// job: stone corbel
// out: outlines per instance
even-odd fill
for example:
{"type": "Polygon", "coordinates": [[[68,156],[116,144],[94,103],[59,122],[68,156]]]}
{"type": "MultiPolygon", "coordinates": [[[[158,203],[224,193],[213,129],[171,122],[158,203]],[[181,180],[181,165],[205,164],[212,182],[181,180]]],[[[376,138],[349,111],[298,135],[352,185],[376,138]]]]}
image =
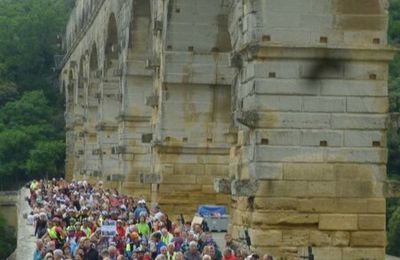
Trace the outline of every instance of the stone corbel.
{"type": "Polygon", "coordinates": [[[235,113],[235,117],[238,122],[250,128],[255,128],[257,125],[259,120],[259,116],[256,110],[251,110],[249,111],[238,111],[235,113]]]}
{"type": "Polygon", "coordinates": [[[225,194],[231,194],[231,180],[227,179],[216,178],[215,180],[214,178],[214,191],[218,193],[225,194]]]}
{"type": "Polygon", "coordinates": [[[143,184],[159,184],[161,181],[160,175],[158,174],[142,174],[144,173],[140,174],[140,183],[143,184]]]}
{"type": "Polygon", "coordinates": [[[233,196],[244,197],[248,197],[255,196],[256,193],[258,189],[259,184],[258,181],[252,180],[233,180],[231,184],[231,193],[233,196]]]}

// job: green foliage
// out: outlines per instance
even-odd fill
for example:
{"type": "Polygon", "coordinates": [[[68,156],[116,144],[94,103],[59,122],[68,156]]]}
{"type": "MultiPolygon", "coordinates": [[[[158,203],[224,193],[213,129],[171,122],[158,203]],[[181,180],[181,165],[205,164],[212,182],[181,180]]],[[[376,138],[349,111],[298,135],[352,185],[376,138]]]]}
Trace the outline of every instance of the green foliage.
{"type": "Polygon", "coordinates": [[[42,91],[26,92],[18,101],[9,102],[0,109],[0,121],[3,129],[0,133],[0,174],[6,177],[17,174],[22,177],[30,176],[37,177],[41,177],[49,175],[53,176],[60,175],[62,172],[65,150],[64,140],[60,138],[60,134],[52,124],[53,118],[51,113],[52,109],[48,105],[46,98],[42,91]]]}
{"type": "Polygon", "coordinates": [[[400,255],[400,246],[399,248],[400,240],[400,207],[397,207],[397,208],[392,215],[389,222],[388,227],[389,232],[388,233],[388,242],[387,251],[389,254],[396,255],[400,255]]]}
{"type": "Polygon", "coordinates": [[[63,31],[68,14],[67,2],[63,0],[0,0],[0,62],[5,80],[11,81],[16,83],[19,89],[24,90],[29,90],[42,88],[48,85],[48,77],[54,75],[52,70],[54,58],[54,55],[58,49],[57,35],[60,35],[63,31]]]}
{"type": "MultiPolygon", "coordinates": [[[[390,112],[400,112],[400,54],[397,54],[394,58],[390,65],[389,70],[389,98],[390,112]]],[[[389,150],[388,171],[389,176],[395,178],[400,178],[400,146],[399,131],[390,130],[388,134],[388,146],[389,150]]],[[[400,0],[390,0],[389,17],[389,42],[393,45],[400,45],[400,0]]]]}
{"type": "Polygon", "coordinates": [[[1,188],[10,187],[14,184],[35,177],[63,175],[65,151],[64,138],[64,98],[60,96],[56,87],[54,87],[57,76],[54,72],[54,55],[60,52],[60,43],[57,36],[63,34],[69,13],[74,1],[68,0],[0,0],[0,184],[1,188]]]}
{"type": "Polygon", "coordinates": [[[7,259],[8,256],[15,251],[16,247],[16,233],[14,229],[7,225],[4,218],[0,215],[0,250],[0,259],[7,259]]]}
{"type": "Polygon", "coordinates": [[[30,151],[29,158],[27,162],[27,169],[33,173],[37,176],[49,178],[58,176],[60,171],[63,166],[64,158],[65,146],[64,142],[57,140],[53,141],[42,141],[37,144],[34,149],[30,151]]]}
{"type": "MultiPolygon", "coordinates": [[[[387,252],[393,255],[400,256],[400,199],[387,199],[387,219],[388,243],[387,252]]],[[[391,112],[400,112],[400,54],[397,54],[392,62],[391,61],[389,72],[389,103],[391,112]]],[[[392,129],[388,131],[388,147],[389,151],[388,162],[388,174],[390,178],[400,180],[400,131],[392,129]]],[[[389,41],[392,45],[399,46],[400,44],[400,0],[390,0],[389,19],[389,41]]]]}

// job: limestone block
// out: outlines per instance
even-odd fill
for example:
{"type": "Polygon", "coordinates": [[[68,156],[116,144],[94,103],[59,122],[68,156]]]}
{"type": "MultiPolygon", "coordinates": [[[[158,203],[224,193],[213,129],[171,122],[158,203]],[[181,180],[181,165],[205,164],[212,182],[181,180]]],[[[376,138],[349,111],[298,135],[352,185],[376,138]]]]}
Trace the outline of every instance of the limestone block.
{"type": "Polygon", "coordinates": [[[172,183],[181,184],[195,184],[196,182],[196,176],[188,175],[169,175],[167,176],[163,176],[161,182],[163,183],[174,184],[172,183]]]}
{"type": "Polygon", "coordinates": [[[377,79],[380,80],[387,80],[388,69],[387,65],[382,63],[377,62],[371,63],[373,62],[367,63],[359,61],[353,61],[345,63],[345,75],[344,75],[346,79],[366,80],[370,80],[370,74],[375,74],[377,79]]]}
{"type": "Polygon", "coordinates": [[[247,94],[251,92],[258,94],[262,94],[269,95],[267,94],[300,95],[319,95],[319,87],[314,86],[311,84],[309,84],[309,80],[291,79],[274,79],[268,78],[270,79],[256,79],[252,82],[250,82],[244,86],[245,88],[243,94],[247,94]]]}
{"type": "Polygon", "coordinates": [[[310,232],[310,245],[314,247],[329,246],[331,245],[332,239],[332,233],[330,232],[325,232],[313,230],[311,231],[310,232]]]}
{"type": "Polygon", "coordinates": [[[346,99],[344,98],[330,97],[303,97],[303,111],[310,112],[345,112],[346,108],[346,99]]]}
{"type": "Polygon", "coordinates": [[[336,188],[337,184],[336,182],[328,181],[309,181],[308,183],[306,195],[310,196],[311,197],[333,197],[337,194],[336,188]]]}
{"type": "Polygon", "coordinates": [[[348,180],[350,181],[343,181],[337,182],[336,189],[336,195],[339,197],[363,198],[370,197],[376,197],[380,195],[378,194],[374,194],[375,185],[374,182],[370,181],[352,181],[348,180]]]}
{"type": "Polygon", "coordinates": [[[296,247],[303,246],[308,246],[310,242],[310,230],[283,230],[282,233],[282,245],[291,246],[298,246],[296,247]]]}
{"type": "Polygon", "coordinates": [[[255,150],[255,161],[276,162],[324,162],[323,154],[320,148],[302,147],[283,147],[261,146],[257,146],[255,150]]]}
{"type": "Polygon", "coordinates": [[[286,163],[283,167],[283,178],[286,180],[317,180],[321,181],[330,180],[335,180],[333,169],[333,165],[324,164],[320,164],[314,163],[316,164],[306,163],[286,163]]]}
{"type": "Polygon", "coordinates": [[[251,223],[255,226],[259,226],[264,224],[269,225],[301,225],[314,224],[318,223],[319,219],[319,214],[308,214],[291,212],[277,213],[270,213],[254,212],[251,216],[251,223]]]}
{"type": "Polygon", "coordinates": [[[174,173],[180,175],[180,174],[185,175],[185,174],[196,175],[204,175],[204,165],[198,164],[175,164],[174,167],[174,173]]]}
{"type": "Polygon", "coordinates": [[[274,128],[303,129],[325,129],[331,127],[331,118],[330,114],[314,113],[293,113],[288,112],[284,113],[272,112],[268,113],[264,112],[258,112],[259,119],[257,123],[256,121],[256,126],[263,128],[274,128]]]}
{"type": "Polygon", "coordinates": [[[202,185],[209,185],[213,184],[214,180],[215,177],[211,176],[196,176],[196,183],[202,185]]]}
{"type": "Polygon", "coordinates": [[[379,146],[381,147],[385,147],[386,145],[386,133],[382,131],[352,131],[348,130],[350,131],[344,131],[344,145],[348,147],[370,147],[374,146],[374,142],[379,142],[379,146]]]}
{"type": "Polygon", "coordinates": [[[276,145],[283,146],[288,145],[292,146],[296,145],[300,145],[300,142],[301,134],[299,130],[275,130],[271,129],[265,130],[260,130],[256,129],[255,132],[256,143],[258,144],[262,144],[266,142],[267,142],[268,145],[276,145]]]}
{"type": "Polygon", "coordinates": [[[274,13],[273,9],[269,9],[268,12],[262,14],[265,16],[265,21],[263,21],[264,28],[272,28],[281,27],[285,28],[300,27],[300,13],[292,13],[288,16],[287,13],[282,12],[277,10],[274,13]],[[283,18],[288,17],[288,19],[283,18]]]}
{"type": "Polygon", "coordinates": [[[359,222],[359,229],[362,230],[379,230],[384,231],[386,228],[386,220],[385,215],[381,214],[379,215],[359,215],[358,224],[359,222]]]}
{"type": "Polygon", "coordinates": [[[250,228],[249,233],[251,240],[253,246],[278,246],[282,245],[282,241],[283,237],[282,232],[281,230],[265,230],[255,229],[251,229],[250,228]]]}
{"type": "Polygon", "coordinates": [[[389,109],[389,102],[388,98],[381,98],[353,97],[348,97],[347,100],[347,112],[354,113],[387,113],[389,109]]]}
{"type": "Polygon", "coordinates": [[[278,163],[251,163],[249,167],[250,167],[250,172],[249,170],[250,176],[251,178],[260,179],[262,180],[275,179],[277,180],[282,179],[283,173],[283,165],[278,163]]]}
{"type": "Polygon", "coordinates": [[[178,185],[172,184],[166,184],[164,183],[160,185],[159,190],[160,193],[171,193],[171,194],[175,192],[191,192],[191,191],[195,192],[202,191],[202,186],[193,184],[178,185]]]}
{"type": "MultiPolygon", "coordinates": [[[[343,258],[342,257],[342,250],[341,248],[333,247],[315,247],[314,249],[313,247],[313,252],[315,259],[334,260],[345,259],[343,258]]],[[[302,251],[307,252],[305,249],[302,251]]]]}
{"type": "Polygon", "coordinates": [[[387,83],[386,81],[373,81],[351,80],[352,81],[346,80],[323,80],[322,82],[321,95],[328,96],[360,96],[387,97],[388,94],[387,83]]]}
{"type": "Polygon", "coordinates": [[[342,231],[332,232],[332,240],[331,244],[334,246],[342,247],[344,246],[348,246],[350,242],[350,234],[351,233],[342,231]]]}
{"type": "Polygon", "coordinates": [[[386,166],[379,165],[373,164],[334,164],[334,173],[337,180],[341,180],[368,181],[373,181],[375,180],[382,181],[386,179],[386,166]]]}
{"type": "Polygon", "coordinates": [[[243,99],[243,110],[254,110],[267,112],[274,111],[279,111],[283,112],[288,111],[302,111],[302,97],[286,96],[276,96],[256,95],[252,95],[254,96],[249,96],[243,99]]]}
{"type": "Polygon", "coordinates": [[[374,248],[360,247],[357,247],[353,248],[343,248],[343,258],[341,259],[352,260],[368,259],[381,260],[385,260],[385,249],[383,248],[374,248]]]}
{"type": "Polygon", "coordinates": [[[326,213],[333,213],[337,211],[338,205],[336,204],[338,204],[336,199],[321,198],[318,198],[314,199],[299,199],[298,202],[298,210],[301,212],[307,212],[326,213]]]}
{"type": "Polygon", "coordinates": [[[206,175],[217,176],[227,176],[228,174],[228,166],[224,164],[206,164],[205,167],[205,173],[206,175]]]}
{"type": "Polygon", "coordinates": [[[337,212],[340,213],[367,213],[368,211],[367,201],[363,198],[359,199],[355,198],[341,198],[337,199],[337,212]]]}
{"type": "Polygon", "coordinates": [[[339,146],[343,146],[343,135],[342,131],[330,131],[322,130],[316,131],[310,130],[306,130],[301,132],[301,141],[302,145],[307,146],[321,146],[321,142],[326,142],[326,146],[332,147],[339,146]]]}
{"type": "Polygon", "coordinates": [[[319,226],[318,226],[320,230],[357,230],[358,228],[358,219],[357,215],[345,214],[321,214],[320,217],[319,222],[319,226]]]}
{"type": "Polygon", "coordinates": [[[379,148],[326,148],[326,160],[333,163],[335,162],[342,163],[340,162],[353,163],[357,162],[362,163],[386,163],[387,159],[387,150],[379,148]]]}
{"type": "Polygon", "coordinates": [[[384,198],[376,198],[372,199],[368,199],[367,202],[368,212],[371,213],[386,213],[386,203],[384,198]]]}
{"type": "Polygon", "coordinates": [[[260,181],[258,189],[255,195],[257,196],[264,197],[297,197],[306,196],[308,187],[308,182],[304,181],[260,181]]]}
{"type": "Polygon", "coordinates": [[[375,231],[359,231],[355,232],[351,232],[351,246],[358,247],[366,246],[367,247],[373,247],[371,246],[380,247],[385,247],[386,245],[386,232],[384,231],[377,232],[375,231]]]}
{"type": "Polygon", "coordinates": [[[254,208],[257,209],[269,210],[290,211],[294,210],[296,211],[299,206],[299,203],[297,199],[285,198],[271,198],[255,197],[254,202],[254,208]]]}
{"type": "Polygon", "coordinates": [[[348,130],[353,129],[358,129],[362,130],[371,129],[381,130],[386,129],[387,125],[387,115],[341,115],[335,114],[337,115],[332,115],[332,128],[337,129],[344,129],[348,130]]]}
{"type": "Polygon", "coordinates": [[[258,78],[267,78],[272,74],[270,73],[275,73],[275,76],[280,79],[291,79],[299,77],[299,62],[292,60],[267,60],[262,62],[254,62],[254,73],[253,77],[258,78]]]}

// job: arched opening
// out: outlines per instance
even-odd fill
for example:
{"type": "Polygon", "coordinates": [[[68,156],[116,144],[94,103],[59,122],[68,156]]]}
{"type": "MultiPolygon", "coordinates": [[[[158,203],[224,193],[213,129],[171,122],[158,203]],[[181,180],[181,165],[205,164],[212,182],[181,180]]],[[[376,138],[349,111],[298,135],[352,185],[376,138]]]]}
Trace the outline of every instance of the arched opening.
{"type": "Polygon", "coordinates": [[[86,76],[85,69],[85,58],[83,55],[80,60],[79,67],[78,81],[77,96],[77,112],[76,110],[77,115],[83,116],[84,112],[84,107],[85,103],[84,96],[84,92],[86,83],[86,79],[85,74],[86,76]]]}
{"type": "Polygon", "coordinates": [[[118,45],[118,32],[116,20],[114,14],[111,14],[108,24],[107,39],[105,47],[105,63],[104,67],[105,69],[105,73],[107,77],[112,77],[113,75],[113,68],[116,68],[118,63],[119,48],[118,45]]]}
{"type": "Polygon", "coordinates": [[[74,96],[75,96],[74,92],[75,88],[75,84],[72,70],[70,70],[68,78],[68,83],[66,93],[66,100],[67,116],[68,116],[72,117],[74,112],[74,100],[75,100],[74,96]]]}
{"type": "Polygon", "coordinates": [[[93,44],[90,55],[89,66],[89,83],[87,93],[87,124],[89,132],[95,132],[95,128],[97,123],[98,109],[98,91],[99,81],[98,54],[96,44],[93,44]]]}
{"type": "Polygon", "coordinates": [[[138,0],[133,2],[132,14],[132,18],[130,27],[129,42],[129,59],[145,59],[151,51],[151,41],[152,37],[151,20],[151,5],[150,1],[146,0],[138,0]]]}

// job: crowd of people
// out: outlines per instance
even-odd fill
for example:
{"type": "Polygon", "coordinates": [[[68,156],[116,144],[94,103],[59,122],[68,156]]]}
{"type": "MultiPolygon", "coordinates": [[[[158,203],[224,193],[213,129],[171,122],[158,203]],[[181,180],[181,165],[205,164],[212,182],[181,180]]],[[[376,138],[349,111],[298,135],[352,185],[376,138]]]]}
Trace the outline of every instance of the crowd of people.
{"type": "MultiPolygon", "coordinates": [[[[87,260],[124,260],[128,259],[137,260],[235,260],[257,260],[258,256],[254,254],[249,255],[247,251],[234,242],[229,234],[225,234],[225,243],[222,249],[218,246],[211,233],[206,231],[203,224],[194,224],[181,220],[171,221],[166,213],[161,211],[159,205],[153,205],[149,207],[143,198],[134,198],[122,195],[115,190],[102,188],[104,184],[100,181],[93,185],[85,181],[74,181],[69,183],[62,179],[53,181],[35,180],[29,184],[30,194],[28,201],[33,210],[27,218],[28,223],[35,226],[34,234],[37,238],[36,247],[33,258],[35,260],[51,259],[60,260],[64,259],[87,260]]],[[[264,260],[271,260],[271,256],[263,256],[264,260]]]]}

